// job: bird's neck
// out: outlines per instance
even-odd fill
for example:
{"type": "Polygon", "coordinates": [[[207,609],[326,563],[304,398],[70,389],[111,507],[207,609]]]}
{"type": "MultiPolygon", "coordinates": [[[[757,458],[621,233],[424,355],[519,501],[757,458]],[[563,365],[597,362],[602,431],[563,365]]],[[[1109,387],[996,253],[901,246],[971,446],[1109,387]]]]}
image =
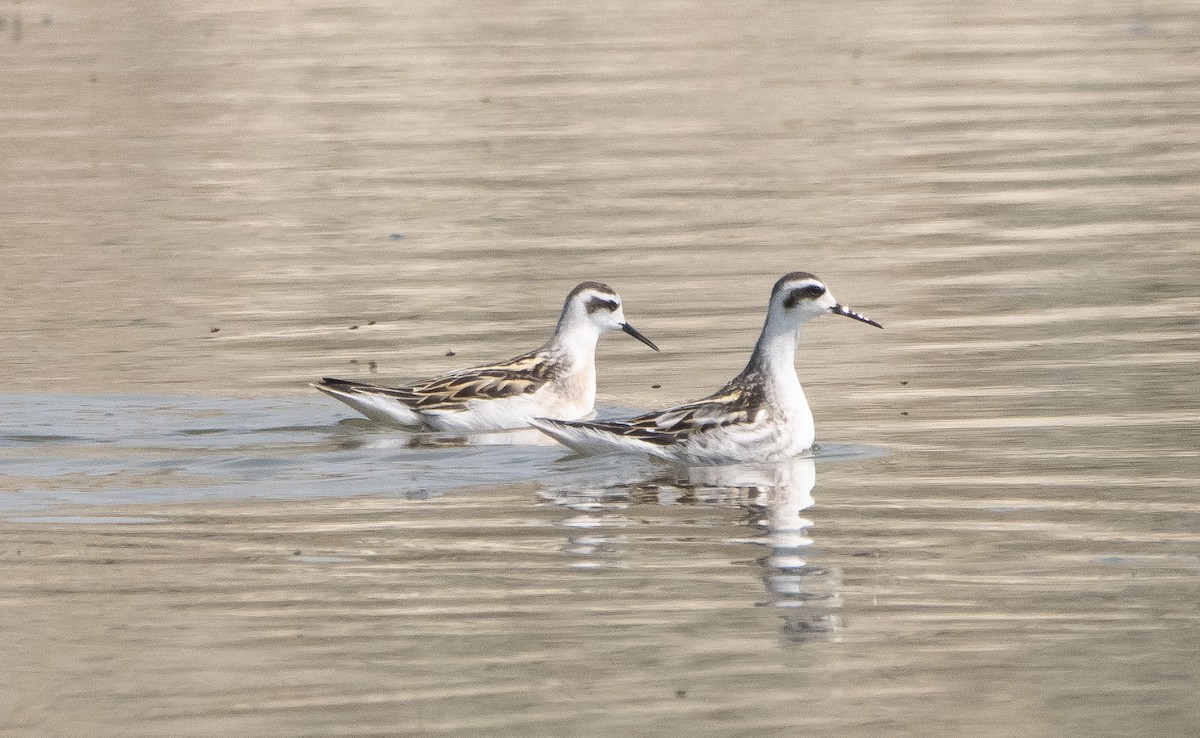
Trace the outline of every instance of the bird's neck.
{"type": "Polygon", "coordinates": [[[593,410],[596,393],[596,375],[595,350],[601,331],[592,324],[571,324],[564,326],[561,320],[559,327],[543,350],[553,358],[558,368],[554,375],[553,381],[564,395],[573,398],[577,405],[577,415],[585,415],[593,410]]]}
{"type": "Polygon", "coordinates": [[[595,350],[600,336],[600,329],[589,323],[580,323],[560,320],[554,334],[546,346],[546,350],[564,358],[570,366],[581,369],[594,365],[595,350]]]}
{"type": "Polygon", "coordinates": [[[753,379],[762,385],[769,411],[782,424],[791,429],[796,452],[811,447],[815,436],[812,413],[794,366],[796,347],[799,336],[799,326],[794,323],[785,326],[775,325],[769,319],[743,374],[756,375],[753,379]]]}
{"type": "Polygon", "coordinates": [[[761,376],[769,393],[787,395],[802,394],[797,374],[794,367],[796,347],[799,336],[799,326],[793,323],[784,325],[772,321],[768,318],[745,370],[745,374],[755,373],[761,376]]]}

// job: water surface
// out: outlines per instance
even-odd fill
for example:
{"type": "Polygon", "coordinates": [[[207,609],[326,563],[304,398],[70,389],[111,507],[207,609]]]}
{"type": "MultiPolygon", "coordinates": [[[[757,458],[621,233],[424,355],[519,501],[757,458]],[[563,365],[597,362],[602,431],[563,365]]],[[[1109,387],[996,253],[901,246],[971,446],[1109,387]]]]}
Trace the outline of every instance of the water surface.
{"type": "Polygon", "coordinates": [[[0,732],[15,735],[835,734],[1040,735],[1191,734],[1200,723],[1197,617],[1200,565],[1197,199],[1200,189],[1200,16],[1190,3],[840,4],[528,3],[499,12],[488,4],[158,2],[132,7],[108,0],[76,6],[0,3],[0,202],[5,390],[0,397],[0,732]],[[552,445],[447,445],[350,422],[347,409],[306,389],[311,378],[410,379],[522,352],[545,340],[566,291],[586,278],[618,288],[630,320],[665,350],[659,356],[621,335],[601,341],[600,399],[607,409],[660,407],[709,393],[742,368],[774,279],[797,268],[823,276],[839,299],[885,324],[884,332],[830,317],[808,328],[797,364],[817,417],[820,454],[781,469],[699,475],[637,459],[563,460],[552,445]]]}

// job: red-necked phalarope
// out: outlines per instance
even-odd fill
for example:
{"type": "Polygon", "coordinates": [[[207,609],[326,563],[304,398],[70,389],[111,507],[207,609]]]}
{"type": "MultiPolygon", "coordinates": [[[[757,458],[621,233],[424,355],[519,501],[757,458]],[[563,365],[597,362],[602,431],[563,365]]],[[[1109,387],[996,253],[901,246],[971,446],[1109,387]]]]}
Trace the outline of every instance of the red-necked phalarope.
{"type": "Polygon", "coordinates": [[[657,351],[658,347],[625,321],[620,297],[612,288],[597,282],[584,282],[575,287],[567,297],[553,336],[543,347],[505,362],[460,370],[411,385],[387,387],[327,377],[311,386],[347,404],[372,420],[439,431],[460,432],[496,430],[526,427],[532,418],[578,419],[593,413],[596,388],[595,348],[601,334],[618,328],[657,351]]]}
{"type": "Polygon", "coordinates": [[[800,327],[809,320],[831,312],[882,328],[878,323],[838,303],[820,279],[806,272],[794,272],[779,279],[774,285],[763,330],[745,370],[718,392],[704,399],[662,411],[654,412],[623,420],[601,421],[568,421],[540,417],[531,422],[537,428],[582,455],[617,451],[645,453],[681,464],[709,465],[777,461],[791,458],[811,448],[815,438],[814,420],[795,370],[794,359],[800,327]]]}

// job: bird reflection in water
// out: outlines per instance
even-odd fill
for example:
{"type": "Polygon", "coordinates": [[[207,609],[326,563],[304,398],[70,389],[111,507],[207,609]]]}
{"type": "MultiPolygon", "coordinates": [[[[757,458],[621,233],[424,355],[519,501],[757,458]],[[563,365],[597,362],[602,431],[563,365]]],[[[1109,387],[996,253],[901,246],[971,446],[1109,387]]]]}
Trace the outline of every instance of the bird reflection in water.
{"type": "Polygon", "coordinates": [[[781,632],[786,639],[800,642],[828,638],[839,629],[839,571],[809,563],[813,542],[810,533],[813,523],[802,514],[813,505],[817,469],[811,456],[776,464],[678,468],[642,481],[584,488],[578,485],[543,492],[542,496],[575,512],[561,523],[568,532],[564,551],[573,555],[571,566],[583,568],[626,568],[626,549],[636,535],[615,532],[628,530],[627,509],[683,505],[740,510],[742,522],[756,533],[747,538],[743,530],[719,539],[718,543],[738,542],[766,546],[769,553],[756,559],[768,597],[756,605],[777,608],[783,621],[781,632]]]}

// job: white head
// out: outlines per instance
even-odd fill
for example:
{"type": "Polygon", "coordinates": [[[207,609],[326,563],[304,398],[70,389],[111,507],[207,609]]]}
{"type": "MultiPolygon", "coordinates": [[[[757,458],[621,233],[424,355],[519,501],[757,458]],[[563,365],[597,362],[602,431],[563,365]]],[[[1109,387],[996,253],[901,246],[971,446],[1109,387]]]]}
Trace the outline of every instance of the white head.
{"type": "Polygon", "coordinates": [[[655,344],[626,322],[620,296],[609,286],[596,282],[582,282],[567,295],[556,331],[557,337],[581,330],[592,330],[598,336],[610,330],[619,329],[640,341],[656,351],[660,351],[655,344]]]}
{"type": "Polygon", "coordinates": [[[814,318],[830,313],[847,317],[881,328],[880,324],[838,303],[821,280],[807,272],[794,272],[784,276],[777,281],[772,292],[768,314],[769,321],[779,320],[780,324],[796,327],[814,318]]]}

